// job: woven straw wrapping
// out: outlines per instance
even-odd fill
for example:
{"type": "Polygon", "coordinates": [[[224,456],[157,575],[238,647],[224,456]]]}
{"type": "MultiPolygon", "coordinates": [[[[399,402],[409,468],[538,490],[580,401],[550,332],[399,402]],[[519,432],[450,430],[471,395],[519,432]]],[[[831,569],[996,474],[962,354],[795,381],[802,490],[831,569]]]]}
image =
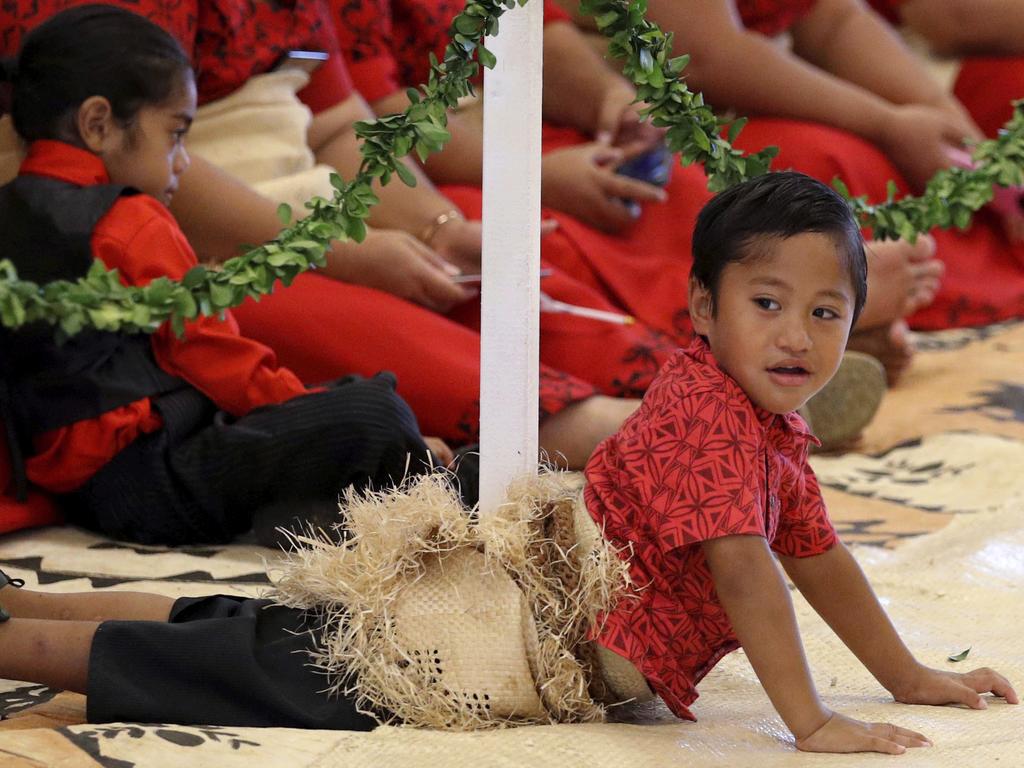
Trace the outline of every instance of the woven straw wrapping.
{"type": "Polygon", "coordinates": [[[585,553],[577,546],[574,519],[580,482],[577,476],[553,473],[514,484],[498,513],[473,526],[442,475],[419,478],[396,491],[361,496],[350,492],[342,503],[342,516],[347,522],[344,544],[336,544],[329,531],[297,536],[277,578],[274,596],[281,604],[317,612],[324,623],[322,645],[312,661],[332,679],[332,689],[357,694],[361,707],[383,720],[397,719],[409,725],[473,730],[510,724],[596,721],[605,715],[601,701],[610,696],[594,678],[587,638],[596,616],[613,604],[628,584],[628,565],[599,537],[585,553]]]}

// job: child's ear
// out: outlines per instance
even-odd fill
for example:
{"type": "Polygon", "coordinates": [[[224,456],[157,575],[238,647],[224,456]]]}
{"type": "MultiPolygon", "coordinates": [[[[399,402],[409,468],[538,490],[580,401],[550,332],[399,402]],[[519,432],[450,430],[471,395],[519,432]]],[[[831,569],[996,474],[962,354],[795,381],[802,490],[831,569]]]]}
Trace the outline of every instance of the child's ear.
{"type": "Polygon", "coordinates": [[[88,98],[80,105],[77,113],[76,126],[81,140],[87,149],[94,153],[99,154],[110,148],[118,127],[109,100],[103,96],[95,95],[88,98]]]}
{"type": "Polygon", "coordinates": [[[688,297],[691,320],[696,334],[706,336],[713,317],[714,302],[711,292],[705,285],[695,278],[691,277],[689,283],[688,297]]]}

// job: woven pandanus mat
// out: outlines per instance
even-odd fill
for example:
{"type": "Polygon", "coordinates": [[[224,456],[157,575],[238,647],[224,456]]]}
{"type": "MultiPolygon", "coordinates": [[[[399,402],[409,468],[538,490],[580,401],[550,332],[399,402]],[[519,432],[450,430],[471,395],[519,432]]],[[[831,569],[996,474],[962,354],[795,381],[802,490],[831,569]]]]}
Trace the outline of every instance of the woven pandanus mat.
{"type": "MultiPolygon", "coordinates": [[[[458,733],[385,727],[368,734],[343,734],[333,750],[311,765],[321,768],[366,764],[402,766],[528,766],[534,768],[653,766],[760,766],[818,765],[843,768],[896,759],[898,765],[967,768],[985,765],[1024,766],[1024,707],[991,700],[988,711],[896,705],[797,595],[799,621],[817,686],[829,707],[861,719],[891,721],[928,735],[936,746],[910,751],[899,759],[878,755],[813,755],[798,753],[741,652],[729,657],[700,685],[702,696],[694,707],[699,723],[681,723],[655,707],[631,713],[640,722],[527,727],[490,732],[458,733]]],[[[937,668],[962,669],[988,665],[1003,672],[1024,691],[1024,543],[1024,500],[1016,498],[997,511],[957,517],[944,531],[906,543],[894,551],[862,548],[856,553],[902,635],[921,661],[937,668]],[[971,646],[967,660],[952,664],[947,657],[971,646]]]]}

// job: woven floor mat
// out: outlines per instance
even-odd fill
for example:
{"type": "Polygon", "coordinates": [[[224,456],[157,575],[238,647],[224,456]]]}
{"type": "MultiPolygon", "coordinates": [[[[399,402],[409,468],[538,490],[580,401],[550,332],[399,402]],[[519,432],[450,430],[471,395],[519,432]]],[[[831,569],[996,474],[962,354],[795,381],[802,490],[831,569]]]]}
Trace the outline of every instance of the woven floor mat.
{"type": "MultiPolygon", "coordinates": [[[[845,542],[864,545],[855,550],[911,647],[926,664],[957,669],[945,657],[971,646],[965,666],[993,666],[1024,688],[1024,654],[1018,636],[1024,618],[1024,368],[1024,324],[929,335],[910,375],[890,393],[858,452],[813,459],[833,516],[845,542]]],[[[123,724],[85,725],[83,697],[14,681],[0,681],[0,711],[11,718],[0,724],[0,765],[129,768],[133,766],[287,766],[326,768],[377,762],[390,766],[558,766],[650,765],[669,760],[684,765],[775,765],[794,760],[832,766],[860,765],[884,757],[798,756],[741,653],[732,655],[701,684],[701,698],[694,707],[700,723],[680,723],[656,708],[622,714],[631,723],[522,729],[483,734],[456,734],[382,728],[370,734],[123,724]]],[[[170,549],[117,543],[74,528],[49,528],[0,537],[0,568],[44,591],[141,590],[172,596],[229,593],[257,596],[267,586],[263,562],[275,553],[246,544],[170,549]]],[[[900,765],[973,766],[995,761],[1004,766],[1024,765],[1024,708],[994,703],[987,713],[886,704],[886,695],[803,604],[798,602],[801,624],[817,683],[829,705],[854,716],[891,720],[932,736],[937,746],[900,757],[900,765]]]]}

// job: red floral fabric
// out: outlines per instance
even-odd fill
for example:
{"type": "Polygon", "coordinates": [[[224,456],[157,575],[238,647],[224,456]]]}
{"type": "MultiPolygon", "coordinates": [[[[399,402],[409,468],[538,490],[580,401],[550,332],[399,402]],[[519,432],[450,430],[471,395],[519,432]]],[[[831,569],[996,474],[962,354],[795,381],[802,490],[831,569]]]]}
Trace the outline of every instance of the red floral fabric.
{"type": "Polygon", "coordinates": [[[616,434],[602,442],[587,465],[585,499],[591,515],[616,547],[628,548],[635,595],[622,600],[606,618],[597,637],[598,642],[633,662],[677,717],[695,719],[688,707],[698,696],[695,686],[721,658],[739,645],[719,600],[700,543],[728,535],[762,535],[779,554],[800,557],[822,554],[838,541],[806,455],[813,438],[797,414],[775,415],[754,406],[738,384],[719,369],[705,342],[698,337],[687,349],[679,350],[661,371],[637,411],[616,434]]]}
{"type": "Polygon", "coordinates": [[[736,0],[736,7],[740,14],[745,27],[768,36],[775,36],[785,31],[793,24],[811,11],[817,0],[736,0]]]}
{"type": "MultiPolygon", "coordinates": [[[[464,8],[465,0],[329,0],[340,46],[358,90],[370,103],[408,86],[427,82],[429,70],[428,53],[433,51],[440,59],[449,40],[448,30],[452,20],[464,8]]],[[[545,0],[544,9],[545,23],[568,20],[569,16],[550,0],[545,0]]]]}
{"type": "Polygon", "coordinates": [[[327,52],[332,56],[312,75],[310,84],[300,96],[317,112],[349,97],[352,91],[352,84],[337,45],[328,7],[322,0],[200,0],[195,56],[200,103],[205,103],[227,95],[243,85],[250,77],[270,71],[289,50],[311,50],[327,52]]]}
{"type": "MultiPolygon", "coordinates": [[[[60,11],[77,6],[95,3],[97,0],[4,0],[0,5],[0,53],[6,57],[17,54],[24,36],[32,29],[60,11]]],[[[191,51],[194,46],[199,0],[107,0],[106,4],[117,6],[146,17],[175,36],[186,51],[191,51]]]]}
{"type": "MultiPolygon", "coordinates": [[[[316,112],[349,97],[353,87],[343,58],[339,53],[329,11],[324,0],[106,0],[106,4],[117,6],[144,16],[174,35],[191,56],[196,73],[199,102],[203,104],[227,95],[241,87],[250,77],[267,72],[291,49],[326,51],[333,55],[313,74],[310,84],[299,96],[316,112]]],[[[26,33],[60,11],[96,0],[5,0],[0,6],[0,55],[15,56],[26,33]]]]}

